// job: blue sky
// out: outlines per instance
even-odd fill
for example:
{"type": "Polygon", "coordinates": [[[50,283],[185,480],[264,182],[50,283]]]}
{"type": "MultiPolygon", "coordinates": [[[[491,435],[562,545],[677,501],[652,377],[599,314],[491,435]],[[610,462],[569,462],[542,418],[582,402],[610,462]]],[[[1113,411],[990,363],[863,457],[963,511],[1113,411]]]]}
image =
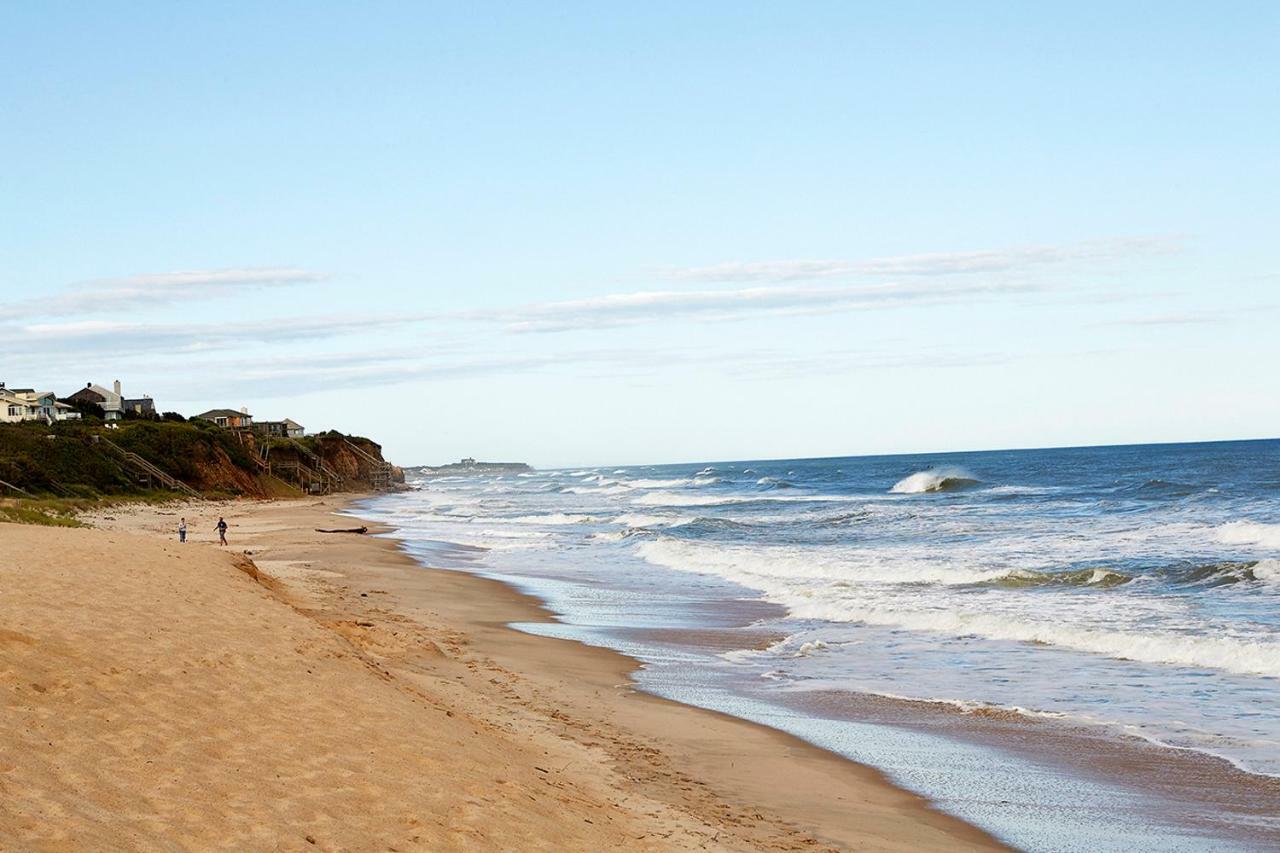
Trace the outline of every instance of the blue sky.
{"type": "Polygon", "coordinates": [[[1280,8],[1271,3],[871,4],[312,4],[10,4],[0,15],[0,380],[60,391],[115,378],[181,412],[226,405],[372,436],[405,465],[471,455],[555,466],[1270,436],[1279,433],[1280,299],[1280,87],[1280,8]]]}

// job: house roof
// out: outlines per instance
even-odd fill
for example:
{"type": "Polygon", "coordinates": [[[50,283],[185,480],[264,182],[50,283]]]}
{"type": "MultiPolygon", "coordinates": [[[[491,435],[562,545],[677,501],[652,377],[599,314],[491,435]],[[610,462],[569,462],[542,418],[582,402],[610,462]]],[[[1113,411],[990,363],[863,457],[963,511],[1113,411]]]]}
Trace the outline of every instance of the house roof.
{"type": "Polygon", "coordinates": [[[31,389],[0,388],[0,395],[8,398],[21,400],[34,403],[46,397],[54,397],[56,402],[56,393],[49,391],[45,391],[37,392],[31,389]]]}
{"type": "Polygon", "coordinates": [[[212,419],[216,417],[252,417],[250,414],[236,410],[222,408],[224,409],[213,409],[194,416],[194,417],[204,419],[212,419]]]}

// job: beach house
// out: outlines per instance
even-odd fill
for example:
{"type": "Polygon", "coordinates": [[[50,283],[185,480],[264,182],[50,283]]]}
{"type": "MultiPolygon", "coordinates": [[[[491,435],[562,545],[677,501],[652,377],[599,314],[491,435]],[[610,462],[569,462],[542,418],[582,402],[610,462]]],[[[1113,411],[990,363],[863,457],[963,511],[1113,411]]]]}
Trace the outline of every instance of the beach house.
{"type": "Polygon", "coordinates": [[[239,411],[231,409],[213,409],[194,416],[194,418],[209,421],[226,428],[248,428],[253,426],[253,419],[247,409],[243,407],[239,411]]]}
{"type": "Polygon", "coordinates": [[[31,389],[10,389],[0,382],[0,422],[11,423],[29,421],[45,422],[50,424],[56,421],[75,419],[80,416],[72,406],[59,402],[54,392],[38,391],[31,389]]]}
{"type": "Polygon", "coordinates": [[[108,421],[116,421],[124,418],[126,412],[142,415],[152,415],[156,412],[154,402],[150,397],[128,398],[123,397],[120,380],[115,380],[111,389],[91,383],[65,398],[71,403],[93,404],[102,408],[104,419],[108,421]]]}
{"type": "Polygon", "coordinates": [[[305,427],[287,418],[279,421],[255,421],[252,426],[255,432],[274,438],[278,437],[297,438],[305,436],[305,427]]]}

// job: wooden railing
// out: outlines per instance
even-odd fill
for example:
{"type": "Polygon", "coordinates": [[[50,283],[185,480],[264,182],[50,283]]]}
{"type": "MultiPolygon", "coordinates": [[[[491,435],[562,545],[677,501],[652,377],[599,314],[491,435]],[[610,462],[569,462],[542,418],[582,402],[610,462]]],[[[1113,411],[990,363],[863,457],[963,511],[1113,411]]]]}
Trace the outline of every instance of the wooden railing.
{"type": "Polygon", "coordinates": [[[128,465],[169,489],[183,492],[192,497],[202,497],[200,492],[175,478],[139,455],[120,446],[104,436],[97,436],[98,440],[119,455],[128,465]]]}
{"type": "Polygon", "coordinates": [[[375,490],[384,490],[390,488],[393,467],[390,463],[375,456],[344,437],[345,444],[370,465],[371,472],[370,476],[371,484],[375,490]]]}

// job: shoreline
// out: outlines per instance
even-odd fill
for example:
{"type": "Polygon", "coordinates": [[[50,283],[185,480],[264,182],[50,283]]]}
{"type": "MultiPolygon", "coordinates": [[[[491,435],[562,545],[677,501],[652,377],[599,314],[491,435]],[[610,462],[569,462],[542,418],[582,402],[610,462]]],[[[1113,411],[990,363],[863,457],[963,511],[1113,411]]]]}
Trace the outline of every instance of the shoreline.
{"type": "MultiPolygon", "coordinates": [[[[389,538],[316,534],[339,513],[350,516],[359,497],[344,499],[130,508],[96,519],[103,531],[44,531],[39,537],[77,536],[105,542],[140,533],[156,548],[179,513],[198,518],[225,513],[232,523],[230,552],[245,551],[259,577],[271,585],[283,621],[301,616],[350,648],[380,690],[418,707],[405,713],[417,729],[444,718],[451,728],[463,726],[456,763],[476,749],[504,763],[500,771],[487,764],[444,768],[451,773],[498,773],[486,797],[463,798],[476,815],[514,809],[513,784],[561,797],[552,826],[519,827],[527,815],[500,814],[478,822],[492,831],[526,832],[543,846],[565,849],[767,849],[983,850],[1008,849],[992,836],[934,808],[926,799],[895,786],[880,772],[766,726],[643,693],[629,679],[639,662],[614,651],[518,631],[511,623],[557,621],[541,602],[499,581],[453,570],[424,568],[389,538]],[[516,754],[543,755],[517,769],[516,754]]],[[[195,541],[173,555],[174,542],[161,547],[167,559],[194,557],[229,565],[233,556],[195,541]]],[[[455,846],[448,820],[429,848],[455,846]]],[[[465,847],[509,847],[493,838],[469,836],[465,847]]],[[[144,540],[131,538],[125,546],[142,555],[144,540]]],[[[412,768],[414,780],[441,767],[412,768]]],[[[296,716],[290,724],[304,730],[307,720],[296,716]]],[[[373,789],[379,797],[401,792],[373,789]]]]}
{"type": "MultiPolygon", "coordinates": [[[[810,832],[821,841],[859,849],[894,849],[898,843],[887,838],[870,837],[832,822],[833,809],[815,802],[830,797],[842,802],[848,798],[825,785],[849,772],[860,785],[882,786],[893,792],[891,799],[904,798],[895,806],[906,812],[920,810],[912,817],[942,831],[965,849],[1010,849],[987,832],[938,810],[926,798],[895,785],[879,769],[850,760],[789,733],[727,713],[657,696],[636,688],[632,675],[645,664],[625,653],[573,639],[528,633],[516,624],[556,624],[560,621],[544,600],[502,581],[462,570],[425,565],[406,553],[396,540],[381,538],[372,541],[388,543],[407,568],[448,577],[450,586],[474,588],[488,599],[487,613],[478,621],[468,621],[467,628],[482,628],[480,648],[523,674],[548,664],[558,673],[586,679],[595,691],[612,690],[617,701],[643,706],[623,715],[625,728],[655,739],[671,733],[666,718],[706,714],[712,720],[693,739],[683,737],[677,752],[682,765],[732,798],[741,797],[777,811],[780,816],[810,832]],[[759,766],[766,755],[770,766],[798,761],[812,768],[825,784],[806,790],[778,791],[773,782],[760,783],[770,768],[759,766]],[[709,757],[701,754],[710,733],[725,739],[726,750],[709,757]],[[721,757],[735,747],[743,751],[725,769],[721,757]],[[658,712],[664,720],[645,719],[648,711],[658,712]],[[725,733],[709,731],[724,727],[725,733]]],[[[354,498],[338,512],[368,522],[371,535],[390,533],[395,528],[363,517],[354,504],[366,498],[354,498]]],[[[910,850],[929,849],[912,843],[910,850]]],[[[615,705],[610,712],[616,714],[624,710],[615,705]]]]}
{"type": "MultiPolygon", "coordinates": [[[[709,702],[690,692],[677,673],[675,686],[660,673],[638,684],[649,695],[768,727],[847,762],[875,769],[887,783],[919,793],[932,807],[996,834],[1008,843],[1035,849],[1093,835],[1120,850],[1125,838],[1139,845],[1150,832],[1170,843],[1236,843],[1244,849],[1280,843],[1280,827],[1271,808],[1280,801],[1280,779],[1243,769],[1224,757],[1204,751],[1171,746],[1109,724],[1059,719],[994,706],[962,707],[963,703],[834,690],[809,694],[814,699],[772,709],[739,694],[735,702],[709,702]],[[871,735],[871,729],[907,733],[907,738],[881,737],[879,746],[847,748],[849,742],[822,730],[823,725],[871,735]],[[928,778],[902,751],[915,752],[914,760],[959,771],[950,783],[928,778]],[[1107,833],[1099,828],[1119,816],[1111,811],[1119,804],[1126,824],[1107,833]],[[964,790],[966,778],[990,794],[976,797],[964,790]],[[1018,777],[1044,776],[1047,781],[1027,787],[1018,777]],[[1052,822],[1036,818],[1048,810],[1058,814],[1052,822]],[[934,759],[925,752],[932,748],[941,754],[934,759]]],[[[532,597],[551,618],[529,619],[513,627],[532,634],[614,651],[633,663],[630,671],[651,673],[663,667],[626,655],[629,635],[651,635],[676,647],[721,651],[752,640],[750,632],[689,628],[592,628],[593,621],[573,622],[580,605],[569,605],[566,617],[557,616],[562,593],[523,576],[455,563],[451,570],[512,586],[521,596],[532,597]],[[556,630],[539,630],[550,623],[556,630]]],[[[746,600],[725,605],[768,608],[777,606],[746,600]]]]}

